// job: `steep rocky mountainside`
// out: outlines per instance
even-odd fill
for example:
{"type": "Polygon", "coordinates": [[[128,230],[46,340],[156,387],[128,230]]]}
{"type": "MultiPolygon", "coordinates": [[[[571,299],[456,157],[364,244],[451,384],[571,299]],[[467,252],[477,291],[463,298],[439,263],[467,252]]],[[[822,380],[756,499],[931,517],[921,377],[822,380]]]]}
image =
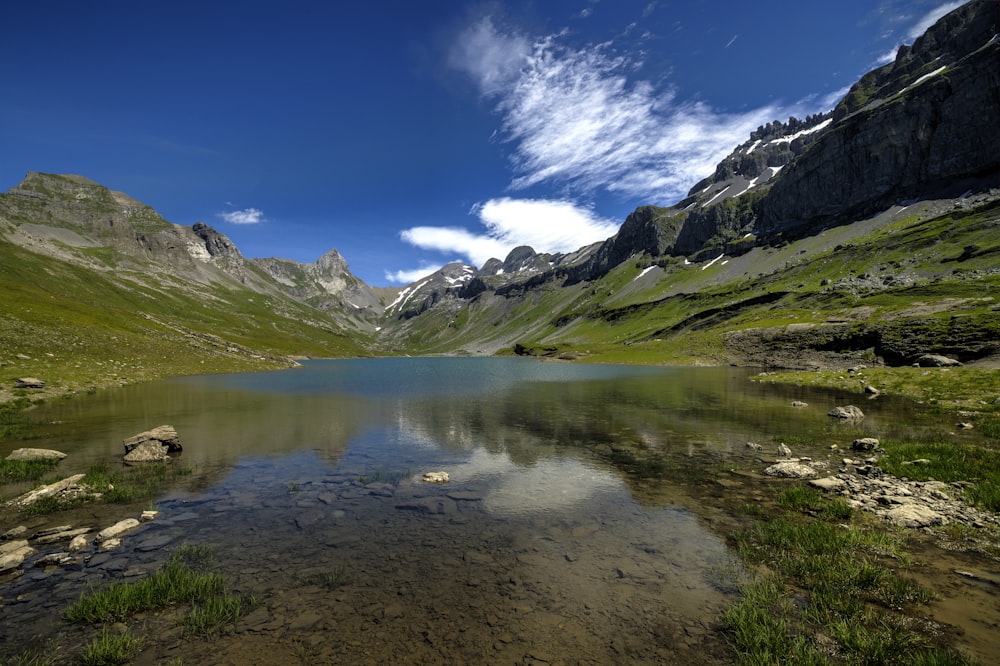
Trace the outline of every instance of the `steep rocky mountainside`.
{"type": "MultiPolygon", "coordinates": [[[[84,344],[69,328],[94,331],[166,354],[192,349],[196,363],[222,355],[262,361],[284,355],[332,356],[392,353],[514,353],[636,362],[729,362],[797,367],[841,366],[859,362],[907,363],[925,352],[946,353],[969,363],[1000,356],[1000,268],[1000,45],[997,5],[990,0],[973,0],[944,17],[910,47],[901,48],[894,62],[865,75],[831,113],[763,125],[673,207],[639,206],[611,238],[566,254],[544,254],[523,246],[478,268],[456,262],[404,288],[372,288],[352,275],[345,259],[333,249],[310,265],[278,258],[246,258],[228,238],[201,222],[190,228],[169,223],[148,206],[81,177],[32,173],[0,199],[0,245],[8,268],[0,274],[8,299],[0,319],[0,338],[10,350],[41,331],[84,344]]],[[[108,349],[92,349],[93,362],[107,363],[108,349]]],[[[131,366],[142,369],[141,352],[131,366]]]]}

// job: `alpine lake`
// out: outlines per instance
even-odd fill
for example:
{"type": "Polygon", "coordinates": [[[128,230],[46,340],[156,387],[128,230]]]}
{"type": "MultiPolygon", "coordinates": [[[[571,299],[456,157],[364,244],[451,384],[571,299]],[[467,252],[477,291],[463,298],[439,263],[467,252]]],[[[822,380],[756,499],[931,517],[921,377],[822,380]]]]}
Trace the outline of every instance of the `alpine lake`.
{"type": "MultiPolygon", "coordinates": [[[[725,537],[739,526],[748,503],[766,508],[778,489],[803,482],[762,476],[783,441],[833,474],[856,437],[907,437],[924,426],[909,402],[749,381],[754,371],[736,368],[673,368],[555,363],[524,359],[443,357],[306,361],[301,368],[266,373],[191,377],[136,385],[48,402],[32,411],[37,440],[4,443],[0,456],[19,446],[57,449],[69,455],[56,469],[62,477],[96,464],[121,465],[123,439],[162,424],[175,426],[184,450],[170,463],[190,470],[162,495],[131,505],[88,504],[50,517],[3,513],[0,532],[24,524],[30,532],[58,522],[100,529],[152,507],[160,514],[124,536],[118,549],[85,549],[69,566],[30,566],[0,581],[0,664],[30,649],[73,664],[96,629],[67,623],[65,609],[85,593],[118,581],[136,581],[160,567],[181,547],[208,547],[229,591],[256,599],[255,608],[218,634],[207,638],[183,635],[167,611],[142,613],[111,628],[149,637],[133,664],[176,664],[528,664],[723,664],[735,659],[719,617],[739,596],[732,581],[743,567],[725,537]],[[865,419],[848,423],[826,415],[835,405],[862,405],[865,419]],[[426,472],[448,472],[446,483],[424,482],[426,472]]],[[[916,548],[919,574],[938,597],[924,612],[936,621],[961,627],[958,646],[981,659],[999,655],[997,593],[950,574],[967,557],[928,546],[916,548]]]]}

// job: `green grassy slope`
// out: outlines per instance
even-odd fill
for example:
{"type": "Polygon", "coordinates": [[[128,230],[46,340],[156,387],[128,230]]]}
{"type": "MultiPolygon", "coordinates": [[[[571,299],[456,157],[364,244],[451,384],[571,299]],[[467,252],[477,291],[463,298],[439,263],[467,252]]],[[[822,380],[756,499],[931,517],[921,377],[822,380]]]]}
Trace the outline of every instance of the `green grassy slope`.
{"type": "Polygon", "coordinates": [[[174,375],[286,367],[288,355],[352,356],[366,353],[368,339],[343,334],[324,314],[290,299],[267,297],[241,287],[238,283],[206,285],[186,283],[152,273],[100,272],[40,255],[0,240],[0,362],[2,366],[0,398],[9,398],[15,377],[34,376],[47,381],[46,395],[174,375]]]}

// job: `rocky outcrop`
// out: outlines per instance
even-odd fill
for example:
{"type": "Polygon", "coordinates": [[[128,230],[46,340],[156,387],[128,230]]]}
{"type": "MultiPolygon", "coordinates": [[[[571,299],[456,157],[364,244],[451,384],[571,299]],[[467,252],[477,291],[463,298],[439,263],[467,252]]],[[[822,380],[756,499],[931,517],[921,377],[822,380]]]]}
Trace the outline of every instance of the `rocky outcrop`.
{"type": "Polygon", "coordinates": [[[593,280],[607,273],[611,268],[636,255],[646,254],[655,257],[665,254],[673,245],[677,238],[683,217],[675,209],[652,206],[642,206],[633,211],[626,219],[616,235],[601,244],[596,251],[583,263],[576,267],[567,269],[568,281],[572,283],[582,280],[593,280]]]}

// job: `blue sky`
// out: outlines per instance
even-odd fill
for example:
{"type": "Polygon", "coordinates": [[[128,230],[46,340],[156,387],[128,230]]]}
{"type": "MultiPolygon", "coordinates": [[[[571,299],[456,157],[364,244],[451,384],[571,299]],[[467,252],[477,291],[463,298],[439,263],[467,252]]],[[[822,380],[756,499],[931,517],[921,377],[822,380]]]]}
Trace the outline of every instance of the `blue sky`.
{"type": "Polygon", "coordinates": [[[245,255],[311,262],[333,247],[345,257],[354,273],[371,285],[405,284],[453,259],[477,265],[524,243],[539,251],[565,252],[611,236],[635,206],[673,204],[762,123],[828,110],[861,74],[889,60],[900,43],[911,43],[933,19],[962,3],[937,0],[844,0],[834,3],[630,0],[398,1],[355,3],[216,1],[158,3],[114,0],[92,3],[36,1],[5,6],[0,54],[0,190],[15,186],[28,171],[80,174],[152,206],[171,222],[188,226],[202,220],[230,237],[245,255]]]}

